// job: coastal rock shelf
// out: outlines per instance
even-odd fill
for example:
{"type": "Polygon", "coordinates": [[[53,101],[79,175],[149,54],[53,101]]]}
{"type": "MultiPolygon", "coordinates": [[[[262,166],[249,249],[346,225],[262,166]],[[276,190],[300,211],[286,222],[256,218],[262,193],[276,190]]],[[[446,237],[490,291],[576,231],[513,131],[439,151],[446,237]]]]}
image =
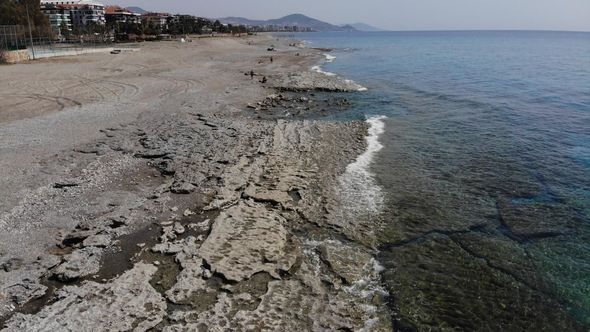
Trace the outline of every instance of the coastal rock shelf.
{"type": "MultiPolygon", "coordinates": [[[[357,91],[357,86],[339,78],[300,72],[319,56],[317,51],[286,47],[275,55],[274,65],[260,64],[268,37],[256,37],[254,45],[235,39],[207,41],[215,50],[189,45],[180,65],[172,62],[157,70],[141,62],[133,70],[121,63],[127,75],[135,75],[136,101],[148,109],[123,125],[102,126],[97,137],[73,143],[71,147],[45,156],[40,167],[52,176],[38,178],[35,189],[25,194],[16,207],[0,216],[0,226],[10,226],[8,234],[31,234],[24,243],[4,242],[0,263],[5,272],[0,280],[0,315],[7,330],[66,329],[170,331],[195,330],[215,326],[233,330],[391,330],[391,319],[383,290],[379,285],[379,270],[371,246],[349,239],[330,214],[341,205],[335,190],[341,173],[366,147],[367,124],[363,122],[337,122],[284,119],[279,112],[264,119],[253,119],[249,104],[264,104],[280,90],[357,91]],[[163,90],[153,98],[141,94],[143,75],[175,85],[173,90],[163,90]],[[268,76],[271,87],[241,75],[239,69],[249,65],[268,76]],[[191,62],[199,54],[201,58],[216,57],[204,64],[191,62]],[[194,83],[215,76],[209,85],[194,83]],[[281,63],[292,72],[276,66],[281,63]]],[[[309,104],[310,95],[295,93],[286,99],[273,98],[274,107],[293,102],[309,104]]],[[[100,107],[122,109],[130,106],[130,102],[104,98],[100,107]]],[[[180,51],[164,43],[163,50],[149,50],[170,55],[180,51]]],[[[133,56],[125,54],[115,58],[120,62],[133,56]]],[[[305,115],[314,115],[312,106],[305,115]]]]}
{"type": "Polygon", "coordinates": [[[360,91],[364,89],[362,86],[350,80],[347,80],[334,75],[327,75],[323,73],[305,71],[280,76],[274,80],[273,86],[281,91],[317,91],[340,92],[347,92],[360,91]]]}

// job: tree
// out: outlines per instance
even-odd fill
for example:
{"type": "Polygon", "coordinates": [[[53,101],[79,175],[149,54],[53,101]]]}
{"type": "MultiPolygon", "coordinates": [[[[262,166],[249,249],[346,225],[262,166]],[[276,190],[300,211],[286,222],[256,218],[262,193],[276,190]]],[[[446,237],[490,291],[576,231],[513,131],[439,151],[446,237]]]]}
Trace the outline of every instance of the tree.
{"type": "Polygon", "coordinates": [[[49,35],[51,31],[48,18],[40,11],[40,0],[22,0],[18,1],[12,0],[0,0],[0,25],[15,25],[28,26],[27,11],[28,8],[29,17],[33,34],[42,35],[49,35]]]}
{"type": "Polygon", "coordinates": [[[60,31],[61,35],[67,39],[70,35],[71,34],[70,31],[67,26],[65,22],[62,21],[60,25],[60,31]]]}

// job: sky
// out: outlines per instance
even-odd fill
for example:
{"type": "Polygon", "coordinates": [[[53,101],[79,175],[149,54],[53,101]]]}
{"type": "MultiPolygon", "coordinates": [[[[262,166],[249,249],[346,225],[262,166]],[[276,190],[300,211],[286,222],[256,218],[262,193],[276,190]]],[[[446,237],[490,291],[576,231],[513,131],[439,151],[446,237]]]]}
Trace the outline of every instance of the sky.
{"type": "Polygon", "coordinates": [[[213,0],[104,0],[105,3],[126,6],[138,6],[147,10],[198,15],[211,18],[238,16],[254,19],[270,19],[296,13],[300,13],[335,24],[355,23],[360,22],[369,24],[389,30],[453,30],[486,29],[545,30],[590,31],[590,0],[213,0]]]}

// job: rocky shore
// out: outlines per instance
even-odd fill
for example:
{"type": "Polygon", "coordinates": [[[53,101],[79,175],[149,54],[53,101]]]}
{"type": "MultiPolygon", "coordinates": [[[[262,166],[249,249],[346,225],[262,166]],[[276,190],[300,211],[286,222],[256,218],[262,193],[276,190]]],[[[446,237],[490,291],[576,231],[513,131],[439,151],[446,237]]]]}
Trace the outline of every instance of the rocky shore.
{"type": "MultiPolygon", "coordinates": [[[[318,99],[316,92],[358,93],[359,86],[350,81],[308,70],[322,55],[315,50],[298,48],[263,36],[249,41],[233,39],[234,52],[209,53],[207,64],[189,64],[201,67],[200,76],[218,76],[212,81],[154,98],[135,96],[146,110],[116,125],[106,120],[96,136],[79,140],[39,160],[36,167],[23,170],[24,175],[44,174],[26,183],[28,189],[5,201],[0,221],[4,233],[0,247],[0,316],[6,331],[63,330],[94,330],[135,331],[256,330],[297,331],[312,330],[391,331],[391,319],[380,283],[380,268],[375,260],[374,235],[365,231],[379,226],[375,220],[345,219],[341,183],[346,169],[366,148],[367,122],[339,122],[308,120],[321,111],[339,111],[350,102],[340,94],[318,99]],[[267,57],[261,49],[272,42],[278,50],[273,64],[262,63],[267,57]],[[244,75],[242,68],[253,68],[268,80],[263,83],[244,75]]],[[[187,79],[178,68],[170,68],[165,77],[172,85],[187,79]]],[[[130,102],[105,98],[100,106],[118,109],[130,102]]],[[[164,75],[142,68],[137,78],[164,75]]],[[[22,120],[1,125],[13,128],[28,125],[22,120]]]]}

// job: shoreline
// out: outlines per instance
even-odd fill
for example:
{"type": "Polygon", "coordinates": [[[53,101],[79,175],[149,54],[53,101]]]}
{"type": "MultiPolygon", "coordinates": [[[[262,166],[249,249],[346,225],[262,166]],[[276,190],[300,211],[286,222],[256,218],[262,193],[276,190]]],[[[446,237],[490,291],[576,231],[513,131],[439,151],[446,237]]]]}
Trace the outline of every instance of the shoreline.
{"type": "MultiPolygon", "coordinates": [[[[20,193],[4,192],[0,217],[3,233],[0,262],[7,275],[0,282],[0,314],[7,329],[79,327],[80,322],[92,329],[182,330],[208,326],[223,326],[238,329],[309,329],[392,330],[384,292],[379,287],[379,270],[371,244],[357,237],[372,224],[353,225],[334,217],[343,207],[336,190],[340,176],[366,149],[367,122],[339,122],[290,119],[276,114],[262,120],[260,114],[273,107],[313,112],[316,104],[312,91],[358,91],[357,83],[309,71],[322,55],[320,50],[295,48],[265,35],[256,38],[207,40],[186,46],[167,41],[121,57],[95,55],[82,58],[45,61],[26,67],[24,78],[48,67],[77,70],[78,64],[93,64],[104,69],[99,78],[83,77],[69,90],[88,89],[73,99],[62,91],[38,86],[55,97],[56,111],[37,115],[34,106],[28,119],[10,120],[0,123],[6,135],[17,134],[19,139],[4,140],[0,150],[8,153],[5,162],[22,166],[17,174],[14,166],[3,171],[4,184],[24,186],[20,193]],[[56,122],[55,133],[29,134],[56,122]],[[279,43],[278,52],[265,52],[266,45],[279,43]],[[76,101],[72,106],[61,105],[66,98],[76,101]],[[257,74],[253,79],[244,75],[251,69],[257,74]],[[80,312],[87,305],[96,308],[91,312],[80,312]],[[26,235],[26,241],[9,241],[26,235]],[[84,125],[72,127],[81,118],[84,125]],[[23,158],[25,151],[35,157],[23,158]],[[103,99],[93,101],[93,93],[103,99]],[[261,76],[269,82],[259,83],[261,76]]],[[[33,105],[45,109],[42,101],[33,105]]],[[[9,86],[19,88],[18,80],[9,86]]]]}

